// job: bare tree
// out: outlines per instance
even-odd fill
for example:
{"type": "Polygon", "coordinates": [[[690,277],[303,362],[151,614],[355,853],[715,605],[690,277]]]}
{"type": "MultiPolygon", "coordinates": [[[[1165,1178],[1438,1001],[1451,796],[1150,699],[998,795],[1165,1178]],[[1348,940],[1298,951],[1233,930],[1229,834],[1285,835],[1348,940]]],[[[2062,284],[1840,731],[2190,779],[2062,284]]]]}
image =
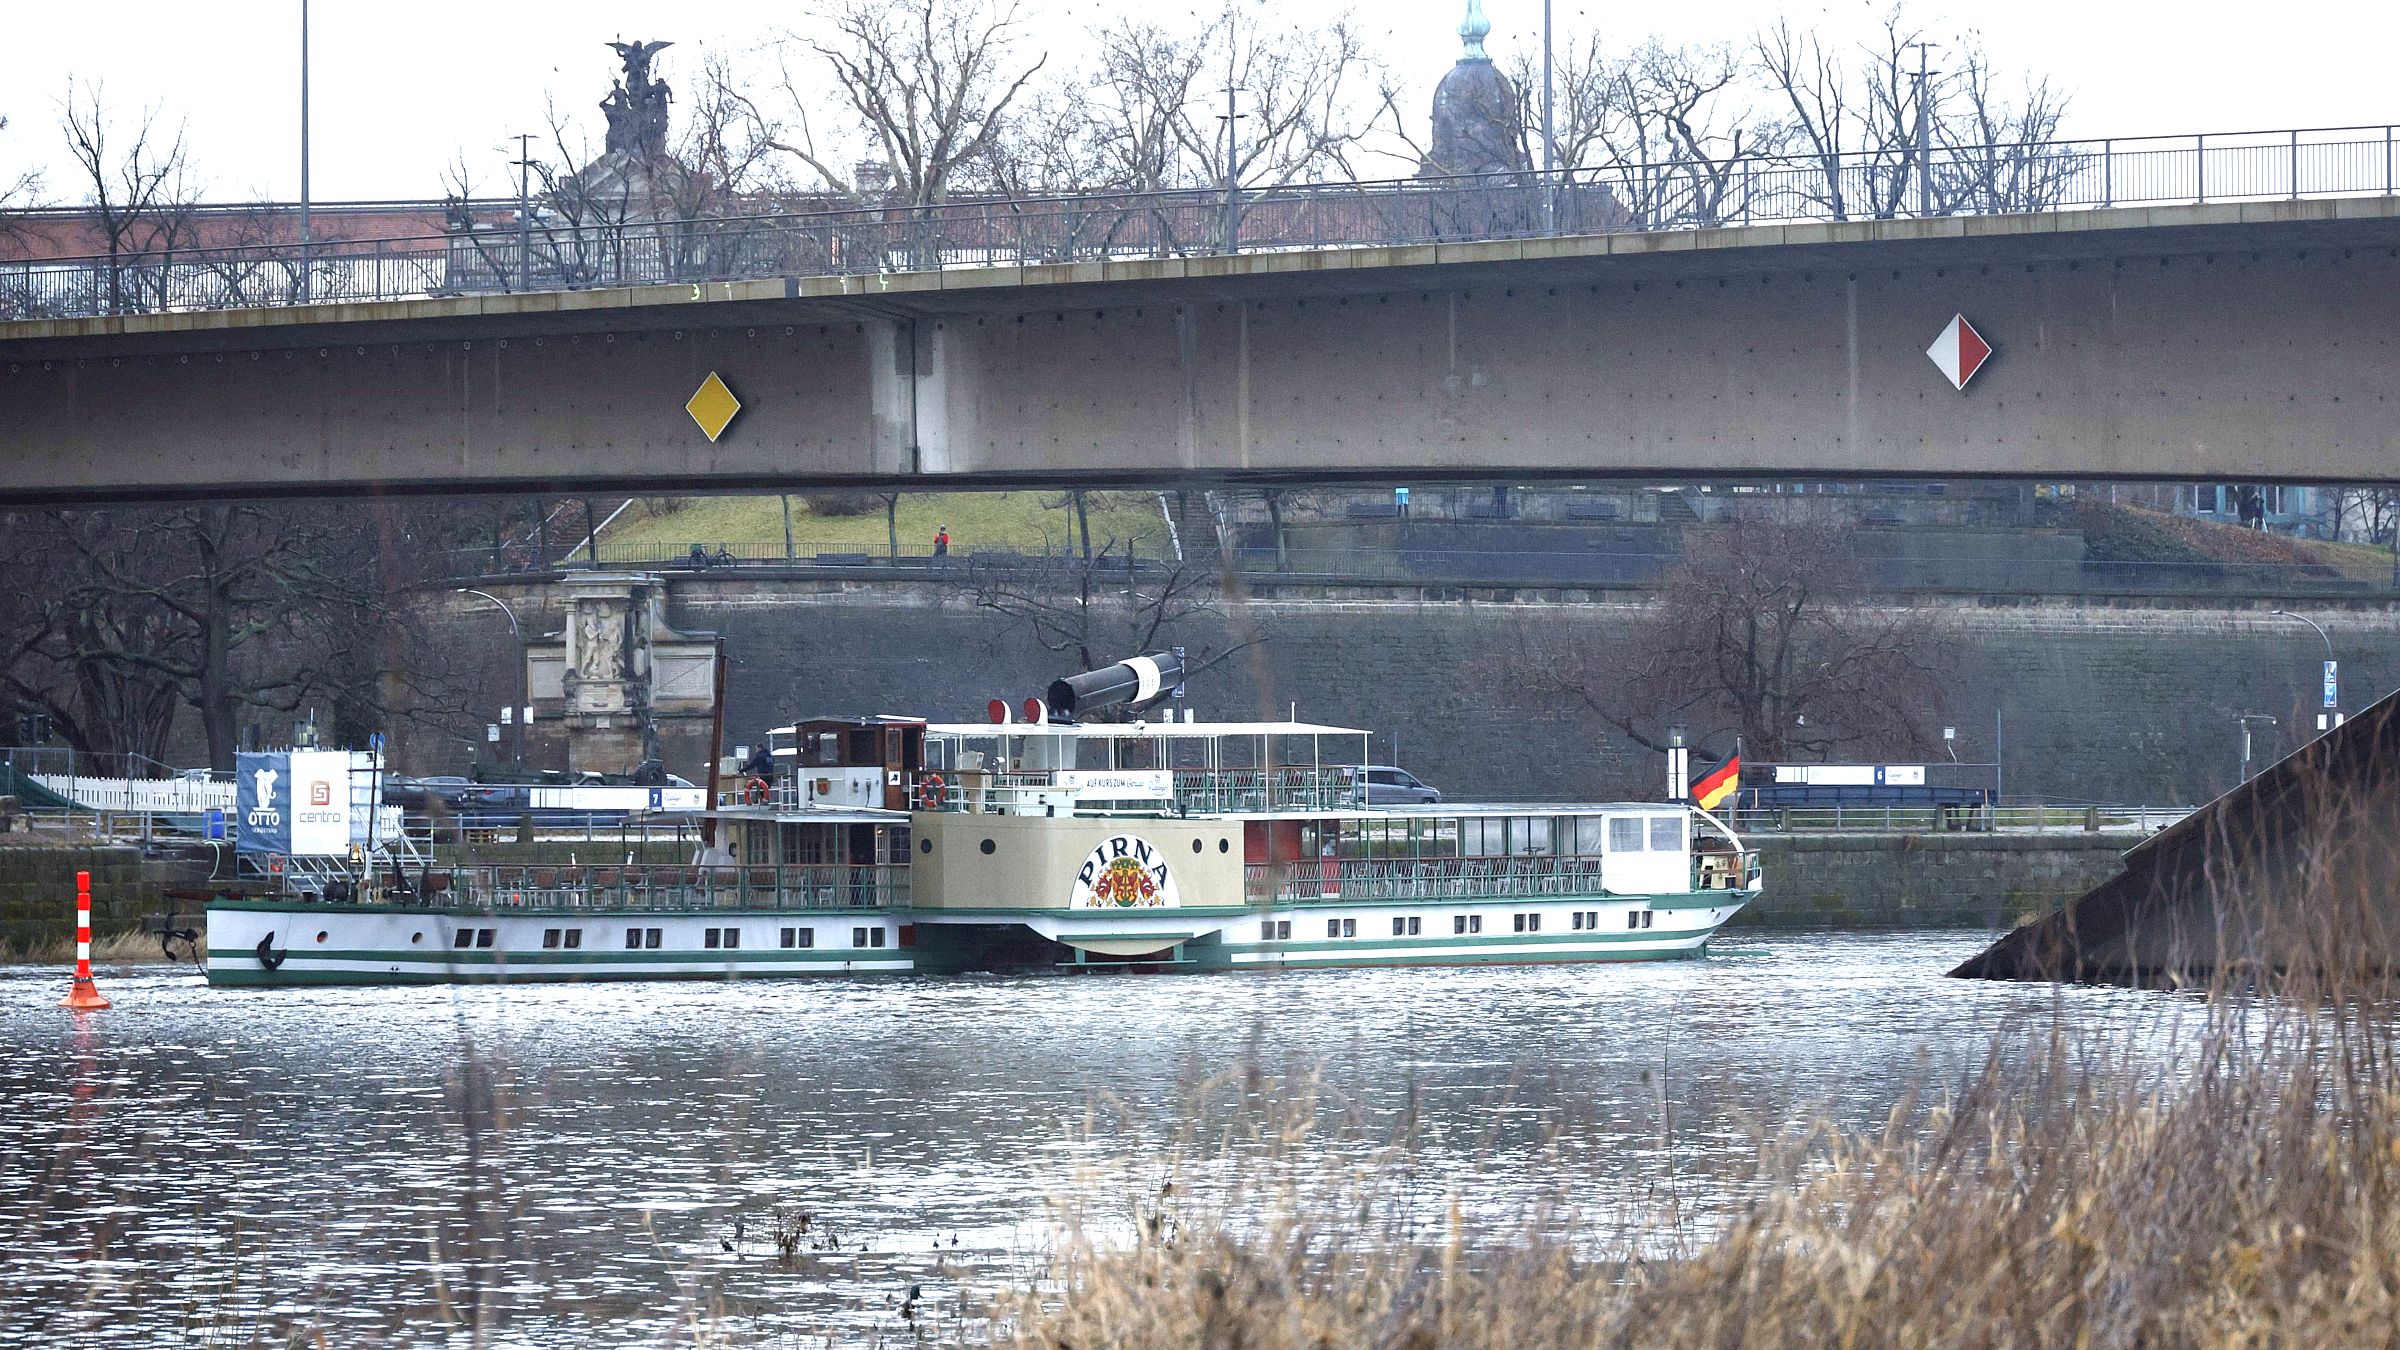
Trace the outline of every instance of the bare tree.
{"type": "Polygon", "coordinates": [[[393,603],[396,578],[373,562],[394,552],[354,511],[277,504],[193,506],[146,510],[28,512],[8,521],[8,548],[41,584],[14,587],[6,598],[12,660],[0,677],[16,701],[46,706],[88,749],[156,751],[169,720],[163,708],[178,702],[198,713],[213,767],[230,770],[244,713],[293,712],[321,701],[337,710],[379,710],[403,684],[429,691],[438,661],[391,662],[393,625],[405,622],[405,607],[393,603]]]}
{"type": "Polygon", "coordinates": [[[1688,561],[1667,577],[1635,636],[1604,655],[1583,651],[1554,633],[1529,634],[1508,661],[1508,676],[1534,692],[1579,707],[1646,748],[1664,749],[1669,725],[1687,725],[1704,741],[1739,738],[1743,754],[1765,760],[1921,750],[1930,746],[1928,717],[1938,714],[1948,653],[1941,633],[1921,611],[1864,604],[1859,570],[1841,533],[1818,526],[1746,521],[1686,532],[1688,561]]]}
{"type": "MultiPolygon", "coordinates": [[[[1031,557],[978,553],[954,571],[954,584],[980,608],[1019,623],[1044,649],[1073,657],[1084,670],[1174,642],[1183,624],[1218,611],[1215,573],[1172,560],[1135,560],[1130,545],[1110,538],[1088,557],[1075,555],[1031,557]]],[[[1221,651],[1186,668],[1192,673],[1231,653],[1221,651]]]]}
{"type": "MultiPolygon", "coordinates": [[[[15,211],[28,205],[38,196],[43,181],[37,169],[25,168],[18,170],[0,170],[0,212],[15,211]]],[[[0,133],[6,133],[10,120],[0,115],[0,133]]],[[[8,229],[8,223],[0,220],[0,232],[8,229]]]]}
{"type": "MultiPolygon", "coordinates": [[[[829,69],[849,111],[864,126],[875,154],[889,170],[895,195],[918,208],[943,201],[962,177],[969,177],[1003,128],[1009,111],[1043,66],[1045,57],[1019,58],[1020,21],[1017,0],[841,0],[818,33],[801,40],[829,69]]],[[[776,139],[771,147],[795,155],[829,183],[846,183],[850,177],[824,159],[811,143],[776,139]]]]}
{"type": "Polygon", "coordinates": [[[1178,139],[1208,185],[1232,181],[1254,192],[1316,179],[1356,176],[1352,160],[1374,125],[1373,81],[1377,73],[1356,31],[1341,20],[1313,30],[1251,21],[1230,5],[1205,34],[1200,60],[1211,98],[1183,103],[1174,124],[1178,139]],[[1225,87],[1234,88],[1234,123],[1223,120],[1225,87]]]}
{"type": "Polygon", "coordinates": [[[1795,29],[1787,18],[1760,32],[1752,42],[1756,69],[1787,113],[1787,133],[1814,171],[1800,198],[1837,219],[1886,218],[1908,212],[2031,210],[2053,205],[2082,162],[2051,147],[2067,102],[2046,80],[2027,80],[2019,101],[2003,101],[1989,58],[1971,33],[1940,42],[1895,7],[1884,17],[1875,39],[1846,60],[1814,34],[1795,29]],[[1920,77],[1927,50],[1940,50],[1945,59],[1920,77]]]}
{"type": "Polygon", "coordinates": [[[187,170],[184,134],[180,123],[170,132],[160,126],[156,110],[145,110],[129,132],[121,131],[105,109],[100,85],[70,86],[62,107],[61,125],[107,258],[95,289],[111,314],[165,308],[173,299],[162,255],[188,242],[196,192],[187,170]]]}

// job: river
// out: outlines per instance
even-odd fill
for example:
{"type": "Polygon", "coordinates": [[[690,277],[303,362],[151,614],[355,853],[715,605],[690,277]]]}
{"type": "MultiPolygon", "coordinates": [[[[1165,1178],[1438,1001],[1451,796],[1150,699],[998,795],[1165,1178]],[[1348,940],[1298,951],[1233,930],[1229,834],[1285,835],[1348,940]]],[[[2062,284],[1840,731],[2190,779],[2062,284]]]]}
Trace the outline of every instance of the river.
{"type": "Polygon", "coordinates": [[[1195,1114],[1198,1084],[1249,1068],[1270,1095],[1313,1075],[1326,1114],[1347,1121],[1318,1140],[1331,1165],[1373,1153],[1412,1120],[1410,1159],[1475,1206],[1502,1212],[1566,1168],[1586,1195],[1633,1200],[1674,1184],[1698,1206],[1769,1137],[1819,1119],[1874,1129],[1910,1088],[1957,1083],[2008,1029],[2067,1024],[2148,1044],[2189,1005],[2161,994],[1956,982],[1942,973],[1988,940],[1984,934],[1733,934],[1704,960],[1656,964],[1216,975],[215,991],[186,969],[103,971],[110,1012],[61,1012],[62,971],[0,969],[0,1208],[10,1276],[0,1291],[0,1346],[202,1343],[466,1344],[439,1324],[480,1303],[497,1345],[691,1344],[696,1316],[772,1344],[803,1331],[849,1342],[906,1337],[898,1306],[915,1285],[926,1309],[958,1306],[1034,1269],[1050,1229],[1043,1202],[1124,1165],[1128,1193],[1151,1184],[1158,1153],[1195,1114]],[[775,1208],[811,1216],[796,1259],[780,1260],[766,1234],[775,1208]]]}

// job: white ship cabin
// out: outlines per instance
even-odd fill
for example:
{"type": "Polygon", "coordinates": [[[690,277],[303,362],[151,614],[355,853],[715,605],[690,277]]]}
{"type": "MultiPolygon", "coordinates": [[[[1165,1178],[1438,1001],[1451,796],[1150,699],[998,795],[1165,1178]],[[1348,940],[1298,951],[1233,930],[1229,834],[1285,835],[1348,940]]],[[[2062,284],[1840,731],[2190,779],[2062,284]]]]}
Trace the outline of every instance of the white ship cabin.
{"type": "Polygon", "coordinates": [[[886,716],[807,719],[769,732],[767,744],[745,762],[733,759],[720,767],[716,809],[708,814],[719,824],[714,861],[741,866],[792,867],[904,868],[909,859],[911,787],[923,763],[925,721],[886,716]]]}
{"type": "Polygon", "coordinates": [[[1204,722],[1163,718],[1156,721],[1086,724],[981,723],[928,725],[918,801],[920,809],[1037,816],[1129,814],[1168,815],[1343,811],[1362,808],[1368,731],[1302,722],[1204,722]]]}
{"type": "Polygon", "coordinates": [[[930,724],[918,794],[920,851],[930,854],[937,836],[975,834],[982,854],[994,852],[993,817],[1037,818],[1055,834],[1102,837],[1141,817],[1175,824],[1144,827],[1149,834],[1174,833],[1176,857],[1192,832],[1192,866],[1240,868],[1240,890],[1251,905],[1412,895],[1464,886],[1504,894],[1674,894],[1746,886],[1755,867],[1738,844],[1682,803],[1372,806],[1366,803],[1362,765],[1369,763],[1368,731],[1300,722],[1218,723],[1162,720],[1154,723],[1072,725],[930,724]]]}

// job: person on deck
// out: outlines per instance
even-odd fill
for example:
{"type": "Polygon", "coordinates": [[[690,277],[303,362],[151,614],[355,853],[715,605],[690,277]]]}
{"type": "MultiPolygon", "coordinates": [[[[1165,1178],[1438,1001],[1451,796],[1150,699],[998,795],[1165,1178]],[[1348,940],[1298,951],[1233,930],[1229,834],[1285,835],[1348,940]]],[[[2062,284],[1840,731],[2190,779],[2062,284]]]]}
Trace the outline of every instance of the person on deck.
{"type": "Polygon", "coordinates": [[[938,528],[933,541],[933,557],[938,558],[946,558],[949,551],[950,537],[945,524],[938,528]]]}

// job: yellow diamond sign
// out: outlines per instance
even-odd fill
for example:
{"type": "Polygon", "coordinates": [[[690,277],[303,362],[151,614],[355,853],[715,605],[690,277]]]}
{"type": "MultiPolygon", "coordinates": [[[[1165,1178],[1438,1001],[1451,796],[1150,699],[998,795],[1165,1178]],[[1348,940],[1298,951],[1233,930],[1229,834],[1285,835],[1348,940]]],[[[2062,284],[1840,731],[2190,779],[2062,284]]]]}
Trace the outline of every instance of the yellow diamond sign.
{"type": "Polygon", "coordinates": [[[712,443],[716,442],[742,407],[741,402],[713,370],[685,405],[687,412],[712,443]]]}

